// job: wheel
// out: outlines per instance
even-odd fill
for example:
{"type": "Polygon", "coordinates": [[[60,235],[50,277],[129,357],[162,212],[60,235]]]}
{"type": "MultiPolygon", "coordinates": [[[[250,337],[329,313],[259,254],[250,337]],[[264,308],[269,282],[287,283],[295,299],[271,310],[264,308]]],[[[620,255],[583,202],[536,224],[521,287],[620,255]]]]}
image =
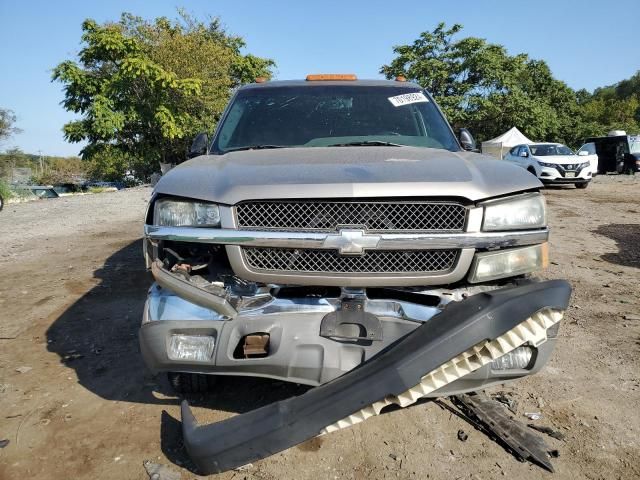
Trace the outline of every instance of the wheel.
{"type": "Polygon", "coordinates": [[[187,373],[181,372],[167,372],[167,375],[169,382],[174,390],[178,393],[203,393],[213,390],[216,381],[215,377],[211,375],[187,373]]]}
{"type": "Polygon", "coordinates": [[[581,189],[586,189],[588,187],[589,183],[590,182],[584,182],[582,183],[577,183],[575,184],[576,188],[581,189]]]}

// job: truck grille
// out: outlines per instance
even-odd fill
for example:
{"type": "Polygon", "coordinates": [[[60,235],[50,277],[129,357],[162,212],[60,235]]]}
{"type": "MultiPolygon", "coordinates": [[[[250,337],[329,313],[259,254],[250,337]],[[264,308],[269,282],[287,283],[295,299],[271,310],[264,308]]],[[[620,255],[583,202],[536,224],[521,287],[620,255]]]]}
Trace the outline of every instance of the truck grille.
{"type": "Polygon", "coordinates": [[[375,273],[399,274],[412,273],[440,273],[452,270],[455,265],[459,250],[370,250],[359,256],[342,256],[332,250],[298,249],[252,247],[242,249],[246,261],[252,270],[267,271],[309,273],[356,273],[368,274],[375,273]]]}
{"type": "Polygon", "coordinates": [[[333,232],[343,227],[359,227],[371,232],[408,231],[414,232],[423,231],[462,231],[465,225],[466,215],[466,208],[461,204],[449,202],[419,201],[339,201],[305,200],[303,201],[259,201],[242,203],[236,206],[237,223],[240,229],[295,231],[310,231],[333,232]]]}

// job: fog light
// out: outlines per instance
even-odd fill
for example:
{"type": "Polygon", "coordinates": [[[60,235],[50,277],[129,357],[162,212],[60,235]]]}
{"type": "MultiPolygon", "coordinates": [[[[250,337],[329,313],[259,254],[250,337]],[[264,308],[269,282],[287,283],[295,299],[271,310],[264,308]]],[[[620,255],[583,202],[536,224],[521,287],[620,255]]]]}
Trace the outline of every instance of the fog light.
{"type": "Polygon", "coordinates": [[[533,352],[532,348],[524,346],[525,347],[519,347],[504,355],[492,361],[491,366],[492,370],[526,369],[529,365],[533,356],[533,352]]]}
{"type": "Polygon", "coordinates": [[[215,344],[215,338],[210,336],[171,335],[168,350],[168,357],[172,360],[197,361],[203,362],[211,360],[215,344]]]}
{"type": "Polygon", "coordinates": [[[529,273],[548,266],[548,243],[546,243],[526,247],[480,253],[476,254],[469,278],[469,281],[473,283],[482,282],[529,273]]]}

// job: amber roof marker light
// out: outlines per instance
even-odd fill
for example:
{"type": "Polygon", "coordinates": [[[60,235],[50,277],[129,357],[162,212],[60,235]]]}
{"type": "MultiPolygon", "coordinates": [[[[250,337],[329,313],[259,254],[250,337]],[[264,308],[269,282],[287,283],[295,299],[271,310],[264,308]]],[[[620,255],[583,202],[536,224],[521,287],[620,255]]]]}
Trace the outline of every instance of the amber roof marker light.
{"type": "Polygon", "coordinates": [[[268,81],[269,80],[265,77],[258,77],[256,78],[255,79],[255,83],[264,83],[268,81]]]}
{"type": "Polygon", "coordinates": [[[310,74],[306,76],[306,81],[353,81],[357,80],[357,76],[354,74],[310,74]]]}
{"type": "Polygon", "coordinates": [[[400,75],[395,78],[395,81],[400,82],[407,82],[407,80],[405,76],[400,75]]]}

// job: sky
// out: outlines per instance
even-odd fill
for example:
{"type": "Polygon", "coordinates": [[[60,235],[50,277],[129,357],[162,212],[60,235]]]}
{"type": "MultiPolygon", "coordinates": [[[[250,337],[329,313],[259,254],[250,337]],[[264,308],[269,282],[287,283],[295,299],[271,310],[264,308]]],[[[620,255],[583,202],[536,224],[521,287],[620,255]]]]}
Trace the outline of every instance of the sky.
{"type": "Polygon", "coordinates": [[[640,69],[640,42],[638,38],[638,0],[621,0],[615,3],[566,0],[457,0],[402,2],[371,0],[325,0],[312,2],[283,0],[146,0],[0,0],[0,108],[12,109],[17,117],[16,125],[23,132],[0,144],[0,151],[15,147],[30,153],[41,152],[46,155],[77,155],[81,146],[65,142],[61,130],[64,123],[75,118],[60,105],[63,95],[61,85],[50,81],[52,68],[62,61],[75,57],[80,49],[81,22],[88,17],[100,22],[115,20],[125,11],[150,19],[160,16],[176,17],[176,8],[182,7],[199,18],[218,16],[229,32],[243,37],[247,43],[246,53],[272,58],[277,62],[276,79],[302,78],[311,72],[336,73],[356,73],[359,78],[382,78],[378,69],[393,58],[393,45],[412,43],[422,31],[431,31],[439,22],[463,24],[462,35],[482,37],[490,42],[504,45],[511,54],[524,53],[547,62],[555,76],[573,88],[590,90],[628,78],[640,69]]]}

